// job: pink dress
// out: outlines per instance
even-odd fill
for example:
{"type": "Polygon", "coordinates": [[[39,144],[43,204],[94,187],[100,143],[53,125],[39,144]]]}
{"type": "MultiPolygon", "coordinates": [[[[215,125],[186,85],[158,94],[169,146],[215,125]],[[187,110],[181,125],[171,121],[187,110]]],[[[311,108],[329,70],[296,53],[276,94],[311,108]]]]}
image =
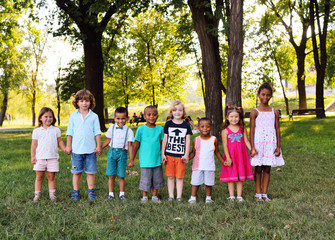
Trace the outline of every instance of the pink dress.
{"type": "MultiPolygon", "coordinates": [[[[232,132],[227,126],[228,136],[228,148],[229,154],[232,160],[232,166],[229,167],[222,165],[221,173],[220,178],[220,182],[227,182],[238,181],[253,180],[253,173],[248,154],[247,149],[242,131],[242,127],[239,128],[238,132],[232,132]]],[[[226,159],[225,155],[223,159],[226,159]]]]}
{"type": "Polygon", "coordinates": [[[256,117],[255,124],[256,130],[255,128],[254,142],[255,148],[258,154],[251,158],[251,165],[254,166],[273,166],[271,167],[281,166],[285,164],[281,152],[279,157],[275,156],[274,152],[277,146],[277,140],[275,126],[275,116],[274,109],[271,111],[260,111],[256,108],[258,112],[258,116],[256,117]]]}

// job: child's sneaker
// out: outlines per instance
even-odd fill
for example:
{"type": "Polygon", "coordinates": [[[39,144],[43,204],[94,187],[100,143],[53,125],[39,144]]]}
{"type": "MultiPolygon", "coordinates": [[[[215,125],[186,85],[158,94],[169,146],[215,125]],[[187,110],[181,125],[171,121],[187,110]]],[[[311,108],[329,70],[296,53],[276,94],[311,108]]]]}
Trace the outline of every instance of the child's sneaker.
{"type": "Polygon", "coordinates": [[[236,200],[237,198],[237,202],[244,202],[244,201],[243,197],[237,197],[236,200]]]}
{"type": "Polygon", "coordinates": [[[34,203],[38,202],[40,196],[40,192],[37,193],[36,192],[33,200],[33,202],[36,202],[34,203]]]}
{"type": "Polygon", "coordinates": [[[196,199],[194,199],[190,198],[188,201],[189,204],[195,204],[196,203],[196,199]]]}
{"type": "Polygon", "coordinates": [[[80,198],[80,191],[78,190],[70,190],[69,192],[73,193],[71,195],[71,200],[76,201],[78,201],[80,198]]]}
{"type": "Polygon", "coordinates": [[[181,202],[183,200],[180,198],[176,198],[176,202],[181,202]]]}
{"type": "Polygon", "coordinates": [[[148,197],[143,197],[139,200],[143,203],[146,203],[148,201],[148,197]]]}
{"type": "Polygon", "coordinates": [[[51,201],[56,201],[56,197],[55,192],[49,192],[49,196],[51,201]]]}
{"type": "Polygon", "coordinates": [[[235,196],[231,196],[227,198],[228,201],[233,202],[235,201],[235,196]]]}
{"type": "Polygon", "coordinates": [[[114,200],[114,196],[110,195],[107,195],[109,196],[105,199],[108,200],[114,200]]]}
{"type": "Polygon", "coordinates": [[[158,197],[156,196],[152,196],[152,202],[158,203],[160,201],[158,197]]]}
{"type": "Polygon", "coordinates": [[[174,198],[173,197],[169,197],[168,200],[170,202],[174,200],[174,198]]]}
{"type": "Polygon", "coordinates": [[[126,197],[124,195],[120,195],[122,196],[119,196],[119,200],[123,202],[127,201],[126,200],[126,197]]]}
{"type": "Polygon", "coordinates": [[[100,189],[88,189],[88,199],[91,200],[95,200],[97,198],[97,194],[94,192],[100,189]]]}
{"type": "Polygon", "coordinates": [[[208,204],[213,203],[215,202],[211,199],[207,199],[206,197],[205,203],[208,204]]]}

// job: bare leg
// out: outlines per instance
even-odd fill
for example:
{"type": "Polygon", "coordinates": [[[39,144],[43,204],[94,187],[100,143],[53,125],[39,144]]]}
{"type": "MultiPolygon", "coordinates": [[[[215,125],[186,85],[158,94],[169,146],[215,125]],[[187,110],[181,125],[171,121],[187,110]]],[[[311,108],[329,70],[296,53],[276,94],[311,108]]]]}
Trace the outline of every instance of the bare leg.
{"type": "Polygon", "coordinates": [[[94,189],[95,181],[95,175],[93,174],[85,174],[87,175],[87,179],[88,189],[94,189]]]}
{"type": "Polygon", "coordinates": [[[182,198],[183,184],[183,178],[177,178],[176,181],[177,194],[177,198],[182,198]]]}
{"type": "Polygon", "coordinates": [[[237,197],[242,197],[243,183],[242,181],[237,181],[236,185],[237,193],[237,197]]]}
{"type": "Polygon", "coordinates": [[[49,189],[56,189],[55,174],[55,172],[47,172],[48,185],[49,189]]]}
{"type": "Polygon", "coordinates": [[[192,184],[192,189],[191,196],[196,197],[197,195],[197,191],[198,193],[199,186],[193,185],[192,184]]]}
{"type": "Polygon", "coordinates": [[[261,194],[261,180],[262,170],[262,166],[255,166],[255,170],[254,177],[256,192],[257,194],[261,194]]]}
{"type": "Polygon", "coordinates": [[[174,198],[174,183],[175,185],[174,181],[174,177],[170,177],[169,175],[168,180],[168,188],[169,196],[170,198],[174,198]]]}
{"type": "Polygon", "coordinates": [[[228,182],[228,188],[230,197],[234,197],[235,196],[234,193],[234,186],[235,186],[234,182],[228,182]]]}
{"type": "Polygon", "coordinates": [[[142,191],[143,197],[147,197],[148,193],[149,192],[142,191]]]}
{"type": "Polygon", "coordinates": [[[157,196],[158,190],[159,189],[152,189],[152,194],[153,196],[157,196]]]}
{"type": "Polygon", "coordinates": [[[206,196],[211,196],[212,194],[212,186],[207,186],[206,184],[206,196]]]}
{"type": "Polygon", "coordinates": [[[263,189],[263,194],[267,194],[269,184],[270,180],[270,176],[271,166],[263,166],[263,186],[262,191],[263,189]]]}
{"type": "Polygon", "coordinates": [[[43,183],[44,178],[45,176],[45,172],[43,171],[36,171],[35,189],[35,191],[41,191],[43,183]]]}
{"type": "Polygon", "coordinates": [[[125,178],[123,177],[118,177],[119,181],[120,192],[124,192],[125,190],[125,178]]]}
{"type": "Polygon", "coordinates": [[[113,176],[109,176],[108,186],[109,190],[109,192],[114,192],[115,180],[116,176],[115,175],[113,176]]]}
{"type": "Polygon", "coordinates": [[[78,173],[80,174],[73,174],[73,186],[74,190],[78,190],[80,189],[81,175],[83,173],[78,173]]]}

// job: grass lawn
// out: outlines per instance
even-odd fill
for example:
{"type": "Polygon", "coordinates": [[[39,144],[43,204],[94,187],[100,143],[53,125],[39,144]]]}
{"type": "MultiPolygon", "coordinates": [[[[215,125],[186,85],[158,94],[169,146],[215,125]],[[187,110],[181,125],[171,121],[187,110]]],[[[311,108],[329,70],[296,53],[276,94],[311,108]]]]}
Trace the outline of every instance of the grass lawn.
{"type": "MultiPolygon", "coordinates": [[[[191,172],[191,164],[187,165],[182,203],[167,202],[167,187],[159,192],[159,197],[164,200],[157,204],[149,202],[145,204],[140,203],[141,192],[138,188],[140,176],[131,175],[126,178],[126,196],[129,200],[125,204],[117,200],[109,202],[104,200],[108,193],[107,179],[105,175],[107,150],[98,159],[98,173],[96,177],[96,187],[100,188],[97,201],[87,201],[87,187],[85,174],[83,174],[81,190],[82,198],[79,202],[71,202],[68,190],[72,189],[72,176],[70,172],[70,157],[60,152],[60,172],[56,174],[57,192],[57,202],[51,202],[48,198],[47,180],[44,182],[41,201],[36,204],[32,202],[35,176],[30,159],[31,130],[0,132],[0,239],[199,239],[209,238],[220,239],[335,239],[335,218],[335,179],[334,175],[335,163],[335,120],[318,120],[314,121],[281,122],[283,155],[286,163],[278,172],[274,167],[271,177],[269,196],[274,200],[270,203],[258,203],[254,201],[255,190],[253,181],[247,181],[244,186],[245,203],[229,203],[226,199],[228,195],[227,184],[219,183],[219,164],[217,164],[216,185],[213,189],[214,205],[204,205],[205,191],[203,186],[199,191],[196,205],[187,205],[191,190],[190,180],[191,172]]],[[[140,172],[138,160],[132,171],[140,172]]]]}

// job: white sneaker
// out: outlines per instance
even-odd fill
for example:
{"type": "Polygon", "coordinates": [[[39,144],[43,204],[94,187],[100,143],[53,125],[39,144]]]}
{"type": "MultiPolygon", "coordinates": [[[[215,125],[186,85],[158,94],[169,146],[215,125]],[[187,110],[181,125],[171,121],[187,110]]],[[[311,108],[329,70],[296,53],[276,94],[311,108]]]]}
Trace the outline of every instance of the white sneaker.
{"type": "Polygon", "coordinates": [[[191,197],[188,201],[189,204],[195,204],[196,203],[196,199],[191,199],[191,197]]]}
{"type": "Polygon", "coordinates": [[[236,200],[237,198],[237,202],[244,202],[244,201],[243,197],[237,197],[236,200]]]}
{"type": "Polygon", "coordinates": [[[211,199],[206,199],[205,202],[207,204],[213,203],[215,202],[211,199]]]}
{"type": "Polygon", "coordinates": [[[34,202],[36,202],[34,203],[38,202],[40,195],[40,191],[39,193],[35,193],[35,195],[33,201],[34,202]]]}
{"type": "Polygon", "coordinates": [[[160,201],[158,197],[156,196],[152,196],[152,200],[151,198],[152,202],[158,203],[160,201]]]}
{"type": "Polygon", "coordinates": [[[143,203],[146,203],[148,200],[147,196],[146,198],[143,197],[139,200],[143,203]]]}

